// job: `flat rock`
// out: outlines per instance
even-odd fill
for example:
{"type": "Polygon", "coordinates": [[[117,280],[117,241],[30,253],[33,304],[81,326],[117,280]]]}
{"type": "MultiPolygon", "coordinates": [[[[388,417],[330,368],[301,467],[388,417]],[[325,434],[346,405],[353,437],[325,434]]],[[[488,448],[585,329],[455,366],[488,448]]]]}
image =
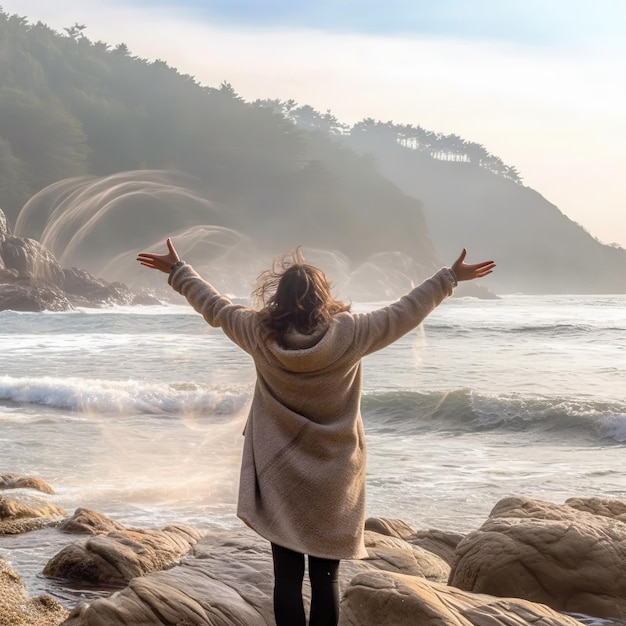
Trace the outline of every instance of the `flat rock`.
{"type": "Polygon", "coordinates": [[[445,626],[532,626],[538,624],[542,626],[581,626],[579,621],[560,614],[546,606],[515,598],[497,598],[486,595],[469,593],[440,583],[429,582],[421,578],[383,572],[366,572],[354,578],[345,592],[342,603],[339,626],[409,626],[422,625],[445,626]]]}
{"type": "MultiPolygon", "coordinates": [[[[226,533],[210,532],[194,546],[193,552],[173,568],[131,580],[127,587],[106,600],[99,599],[76,608],[64,626],[99,626],[103,624],[129,625],[150,624],[154,626],[186,623],[205,626],[245,625],[250,626],[274,626],[273,609],[273,573],[270,545],[250,530],[244,528],[226,533]]],[[[447,564],[435,556],[400,539],[367,531],[365,540],[371,558],[357,561],[342,561],[340,568],[340,590],[345,591],[354,577],[365,572],[377,572],[387,568],[394,571],[413,572],[445,579],[449,570],[447,564]]],[[[307,612],[310,595],[309,582],[305,576],[303,592],[307,612]]]]}

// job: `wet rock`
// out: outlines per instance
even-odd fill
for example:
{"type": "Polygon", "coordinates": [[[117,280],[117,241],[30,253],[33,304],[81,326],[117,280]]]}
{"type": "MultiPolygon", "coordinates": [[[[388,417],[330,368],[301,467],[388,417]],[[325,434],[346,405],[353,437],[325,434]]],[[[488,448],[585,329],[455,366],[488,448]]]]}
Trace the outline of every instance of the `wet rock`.
{"type": "Polygon", "coordinates": [[[85,270],[74,267],[64,270],[61,284],[66,294],[73,299],[74,303],[78,306],[127,305],[132,302],[134,295],[126,286],[118,282],[110,283],[94,276],[85,270]]]}
{"type": "Polygon", "coordinates": [[[54,599],[47,595],[31,598],[27,596],[21,578],[0,558],[0,625],[5,626],[57,626],[63,622],[70,612],[60,606],[54,599]]]}
{"type": "Polygon", "coordinates": [[[133,305],[146,306],[150,306],[161,305],[162,303],[159,299],[152,295],[147,293],[141,293],[136,295],[133,299],[131,303],[133,305]]]}
{"type": "Polygon", "coordinates": [[[44,246],[35,240],[28,238],[23,238],[8,236],[0,241],[0,254],[6,268],[17,270],[20,275],[25,275],[56,286],[60,286],[63,280],[63,272],[55,256],[44,246]]]}
{"type": "Polygon", "coordinates": [[[0,310],[10,310],[35,312],[46,311],[65,311],[77,306],[94,307],[131,304],[136,296],[124,284],[117,282],[110,283],[77,268],[62,269],[54,254],[39,242],[33,239],[16,237],[10,231],[4,214],[0,209],[0,310]]]}
{"type": "Polygon", "coordinates": [[[449,583],[463,590],[499,596],[515,596],[542,603],[560,611],[590,615],[606,618],[626,616],[626,524],[610,517],[579,510],[569,505],[560,505],[523,498],[507,498],[498,503],[480,529],[467,535],[457,546],[456,557],[449,583]]]}
{"type": "Polygon", "coordinates": [[[0,534],[18,534],[45,527],[59,522],[65,511],[53,503],[33,494],[18,492],[0,496],[0,534]]]}
{"type": "Polygon", "coordinates": [[[0,211],[0,240],[2,240],[8,236],[12,236],[12,233],[9,227],[7,219],[1,208],[0,211]]]}
{"type": "Polygon", "coordinates": [[[444,584],[428,582],[421,578],[383,572],[366,572],[354,578],[345,592],[341,606],[340,626],[378,626],[382,624],[398,626],[414,626],[418,624],[431,624],[439,626],[533,626],[537,624],[544,626],[581,626],[576,620],[558,613],[543,605],[512,598],[498,598],[464,592],[444,584]]]}
{"type": "Polygon", "coordinates": [[[18,284],[20,283],[8,284],[0,284],[0,311],[5,310],[10,310],[24,312],[31,312],[52,311],[57,312],[70,310],[74,307],[60,289],[50,286],[33,287],[27,284],[18,284]]]}
{"type": "Polygon", "coordinates": [[[81,508],[77,508],[73,515],[60,524],[59,529],[67,533],[97,535],[95,534],[104,534],[116,531],[125,531],[126,527],[105,515],[89,509],[81,508]]]}
{"type": "Polygon", "coordinates": [[[13,473],[7,473],[5,474],[0,474],[0,490],[26,488],[33,489],[48,494],[54,494],[54,491],[50,485],[41,478],[34,476],[25,476],[13,473]]]}
{"type": "Polygon", "coordinates": [[[94,586],[121,586],[127,583],[133,578],[151,572],[170,567],[177,563],[181,556],[187,553],[203,534],[189,527],[178,525],[170,525],[161,530],[129,529],[98,514],[80,508],[74,518],[61,526],[64,531],[85,532],[92,535],[89,539],[69,545],[48,561],[42,573],[46,576],[94,586]]]}

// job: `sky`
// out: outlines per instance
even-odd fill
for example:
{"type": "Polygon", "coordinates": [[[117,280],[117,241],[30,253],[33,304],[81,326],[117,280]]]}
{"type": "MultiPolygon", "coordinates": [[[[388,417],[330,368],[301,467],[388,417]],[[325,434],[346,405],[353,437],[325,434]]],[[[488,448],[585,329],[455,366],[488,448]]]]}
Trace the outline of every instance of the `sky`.
{"type": "Polygon", "coordinates": [[[227,80],[244,99],[269,98],[293,99],[322,111],[330,110],[342,122],[353,123],[366,117],[421,126],[434,132],[454,133],[479,144],[520,171],[524,181],[603,243],[626,244],[626,0],[279,0],[53,0],[0,0],[3,11],[24,16],[31,22],[41,21],[60,32],[76,23],[85,25],[84,34],[91,40],[126,44],[132,54],[149,60],[160,59],[209,87],[227,80]]]}

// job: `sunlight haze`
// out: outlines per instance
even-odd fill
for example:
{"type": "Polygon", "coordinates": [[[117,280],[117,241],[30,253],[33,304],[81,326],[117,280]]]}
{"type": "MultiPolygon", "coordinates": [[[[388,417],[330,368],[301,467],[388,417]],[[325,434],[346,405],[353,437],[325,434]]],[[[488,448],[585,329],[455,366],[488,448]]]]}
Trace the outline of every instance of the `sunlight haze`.
{"type": "Polygon", "coordinates": [[[105,3],[86,0],[0,0],[3,11],[24,16],[31,22],[42,21],[58,31],[75,23],[85,24],[84,34],[91,40],[127,44],[132,54],[149,60],[160,59],[209,87],[228,80],[243,98],[290,98],[323,111],[330,109],[341,122],[352,123],[366,117],[415,125],[443,133],[454,133],[485,146],[487,150],[518,169],[525,182],[602,242],[626,246],[623,173],[626,167],[626,92],[619,77],[626,74],[626,46],[622,36],[626,22],[626,4],[616,1],[486,2],[318,2],[312,7],[303,2],[145,2],[126,0],[105,3]]]}

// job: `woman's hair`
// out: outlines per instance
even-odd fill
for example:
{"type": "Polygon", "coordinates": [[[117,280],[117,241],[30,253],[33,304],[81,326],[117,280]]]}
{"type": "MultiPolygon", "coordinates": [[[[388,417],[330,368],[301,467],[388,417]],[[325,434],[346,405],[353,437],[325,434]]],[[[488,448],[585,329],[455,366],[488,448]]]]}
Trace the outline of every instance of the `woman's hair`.
{"type": "Polygon", "coordinates": [[[296,250],[275,258],[271,269],[265,271],[259,275],[253,295],[262,306],[261,315],[264,339],[275,339],[280,342],[287,331],[291,328],[303,333],[311,333],[319,324],[329,323],[335,314],[350,310],[350,306],[335,300],[331,294],[331,287],[324,273],[319,269],[305,262],[299,246],[296,250]]]}

